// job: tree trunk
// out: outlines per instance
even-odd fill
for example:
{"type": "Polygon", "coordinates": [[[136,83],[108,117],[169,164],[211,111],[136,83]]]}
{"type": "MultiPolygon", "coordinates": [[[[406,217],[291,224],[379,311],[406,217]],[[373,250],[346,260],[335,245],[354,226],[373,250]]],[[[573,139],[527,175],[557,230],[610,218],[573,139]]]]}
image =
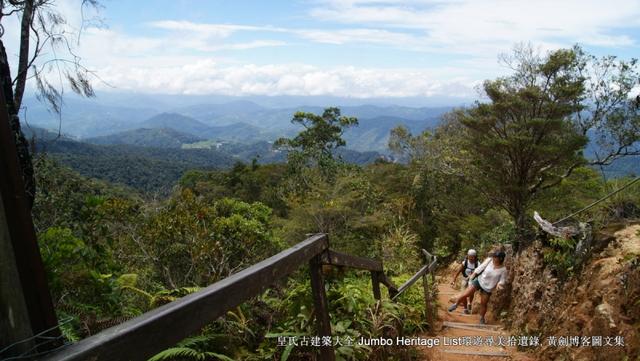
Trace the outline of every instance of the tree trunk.
{"type": "Polygon", "coordinates": [[[21,129],[20,121],[18,115],[18,110],[13,96],[12,81],[10,73],[10,69],[6,52],[3,41],[0,38],[0,85],[3,87],[9,120],[10,127],[15,137],[16,146],[25,187],[25,191],[29,209],[31,209],[34,201],[36,188],[31,154],[29,148],[29,144],[24,135],[21,129]]]}
{"type": "MultiPolygon", "coordinates": [[[[0,323],[0,350],[10,345],[33,336],[30,320],[29,310],[20,281],[19,269],[15,259],[11,237],[9,233],[9,227],[1,194],[0,195],[0,318],[4,321],[0,323]]],[[[26,342],[21,344],[19,343],[7,351],[2,353],[2,356],[18,356],[22,353],[27,352],[34,346],[33,342],[26,342]]]]}
{"type": "Polygon", "coordinates": [[[515,228],[516,228],[516,238],[515,242],[516,250],[521,245],[527,244],[529,237],[530,233],[528,227],[529,223],[526,217],[526,209],[522,208],[514,209],[513,215],[515,228]]]}
{"type": "Polygon", "coordinates": [[[33,22],[34,10],[33,0],[25,0],[24,7],[21,22],[20,45],[18,66],[14,96],[15,109],[19,109],[21,105],[25,88],[27,76],[29,68],[29,58],[31,26],[33,22]]]}

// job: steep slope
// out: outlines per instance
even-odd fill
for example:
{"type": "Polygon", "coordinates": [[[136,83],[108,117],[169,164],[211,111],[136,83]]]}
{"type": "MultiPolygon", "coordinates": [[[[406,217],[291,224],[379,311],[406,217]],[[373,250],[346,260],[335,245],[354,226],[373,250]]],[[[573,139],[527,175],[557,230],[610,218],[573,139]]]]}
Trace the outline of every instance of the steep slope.
{"type": "Polygon", "coordinates": [[[560,337],[581,336],[578,346],[552,346],[545,340],[536,351],[539,360],[636,360],[640,355],[640,224],[621,224],[609,228],[595,238],[592,256],[576,274],[566,280],[544,261],[544,246],[539,240],[521,252],[513,261],[511,268],[510,297],[496,300],[492,314],[494,320],[498,314],[511,324],[514,333],[541,335],[545,338],[556,337],[559,343],[560,337]],[[602,341],[602,346],[587,346],[582,342],[591,342],[594,338],[602,341]],[[625,345],[607,346],[616,343],[616,338],[623,339],[625,345]]]}
{"type": "Polygon", "coordinates": [[[99,145],[113,145],[122,144],[146,147],[169,148],[180,148],[184,144],[192,143],[204,140],[194,135],[185,133],[169,128],[157,128],[153,129],[143,128],[138,129],[122,132],[100,137],[86,139],[86,142],[99,145]]]}

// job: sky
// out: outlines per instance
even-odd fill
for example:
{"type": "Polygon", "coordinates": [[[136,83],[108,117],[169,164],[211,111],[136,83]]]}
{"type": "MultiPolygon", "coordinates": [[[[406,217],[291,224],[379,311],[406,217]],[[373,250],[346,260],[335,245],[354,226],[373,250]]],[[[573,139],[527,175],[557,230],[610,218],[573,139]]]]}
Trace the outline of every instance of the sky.
{"type": "MultiPolygon", "coordinates": [[[[476,96],[483,80],[509,74],[509,69],[498,62],[498,55],[508,53],[519,43],[528,43],[544,52],[577,44],[595,55],[614,55],[626,59],[640,55],[640,0],[539,0],[535,1],[503,0],[251,0],[103,0],[100,12],[84,9],[85,20],[98,17],[103,21],[82,21],[80,0],[54,0],[55,7],[66,19],[74,50],[82,59],[82,64],[98,76],[94,84],[99,91],[123,91],[141,93],[247,95],[325,95],[358,98],[449,97],[462,99],[476,96]],[[82,27],[78,43],[76,35],[82,27]]],[[[11,57],[17,55],[17,19],[5,19],[3,40],[11,57]]],[[[42,59],[53,56],[50,50],[42,59]]]]}

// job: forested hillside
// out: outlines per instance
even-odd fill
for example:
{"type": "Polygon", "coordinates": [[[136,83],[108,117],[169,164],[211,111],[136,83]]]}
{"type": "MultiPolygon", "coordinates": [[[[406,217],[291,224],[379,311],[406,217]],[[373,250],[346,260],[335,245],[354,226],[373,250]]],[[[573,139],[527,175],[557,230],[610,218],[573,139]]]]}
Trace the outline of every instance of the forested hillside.
{"type": "MultiPolygon", "coordinates": [[[[280,163],[286,160],[286,153],[274,149],[272,143],[264,142],[250,144],[227,142],[200,141],[197,137],[168,128],[150,129],[141,129],[119,133],[114,135],[89,139],[88,143],[71,139],[40,128],[29,128],[25,135],[34,142],[37,153],[48,156],[73,169],[85,177],[100,179],[116,184],[127,186],[143,193],[158,194],[166,196],[181,177],[187,170],[227,169],[237,162],[280,163]]],[[[335,155],[350,163],[362,165],[372,163],[382,155],[376,152],[360,152],[344,149],[337,149],[335,155]]]]}
{"type": "Polygon", "coordinates": [[[177,131],[172,128],[140,128],[138,129],[122,132],[100,137],[86,139],[87,143],[102,145],[116,145],[121,144],[145,147],[166,148],[181,148],[183,144],[196,143],[205,139],[188,133],[177,131]]]}
{"type": "Polygon", "coordinates": [[[184,172],[191,169],[204,169],[227,168],[237,161],[233,156],[216,150],[200,149],[185,150],[172,147],[167,148],[145,147],[122,144],[114,145],[96,145],[72,140],[58,139],[54,141],[38,143],[36,147],[37,151],[58,160],[62,164],[67,165],[86,177],[101,179],[117,184],[128,186],[143,192],[167,194],[184,172]]]}

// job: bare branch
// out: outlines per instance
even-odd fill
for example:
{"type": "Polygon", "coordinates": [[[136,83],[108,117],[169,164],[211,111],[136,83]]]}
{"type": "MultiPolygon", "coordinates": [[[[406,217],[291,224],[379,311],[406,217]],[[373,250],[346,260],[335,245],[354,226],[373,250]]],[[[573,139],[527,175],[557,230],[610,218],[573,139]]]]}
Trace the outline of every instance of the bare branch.
{"type": "Polygon", "coordinates": [[[616,160],[628,156],[635,156],[640,155],[640,149],[636,150],[631,150],[629,145],[625,145],[618,147],[616,151],[612,152],[607,155],[602,159],[597,159],[589,162],[589,165],[594,165],[604,166],[609,165],[616,160]]]}

